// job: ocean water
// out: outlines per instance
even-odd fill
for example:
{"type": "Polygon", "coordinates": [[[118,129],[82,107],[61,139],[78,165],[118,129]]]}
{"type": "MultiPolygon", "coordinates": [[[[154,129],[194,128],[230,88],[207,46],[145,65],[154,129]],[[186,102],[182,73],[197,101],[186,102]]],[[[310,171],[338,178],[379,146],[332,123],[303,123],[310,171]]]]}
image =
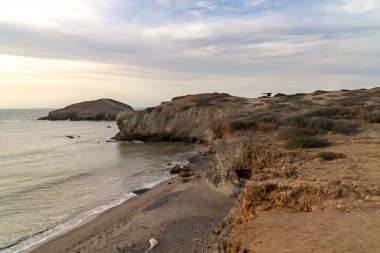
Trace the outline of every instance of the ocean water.
{"type": "Polygon", "coordinates": [[[27,110],[17,109],[13,110],[0,110],[0,253],[17,252],[77,224],[91,216],[122,202],[134,195],[129,192],[138,189],[151,186],[170,177],[167,163],[184,163],[186,158],[192,152],[193,146],[181,143],[165,143],[135,144],[124,142],[106,142],[118,132],[115,122],[100,122],[38,121],[38,117],[47,115],[49,109],[31,109],[27,110]]]}

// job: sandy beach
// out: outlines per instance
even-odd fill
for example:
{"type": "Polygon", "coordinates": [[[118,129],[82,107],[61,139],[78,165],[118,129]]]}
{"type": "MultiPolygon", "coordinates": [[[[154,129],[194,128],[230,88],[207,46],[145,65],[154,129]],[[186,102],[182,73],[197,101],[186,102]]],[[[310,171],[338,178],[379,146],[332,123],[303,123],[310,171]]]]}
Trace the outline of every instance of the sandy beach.
{"type": "Polygon", "coordinates": [[[159,184],[148,191],[104,212],[91,221],[77,228],[34,247],[26,252],[39,253],[59,253],[68,252],[73,253],[96,252],[118,252],[115,246],[119,247],[125,252],[145,252],[149,247],[149,240],[154,237],[160,244],[150,252],[217,252],[217,241],[213,232],[233,206],[236,199],[231,194],[222,194],[204,178],[203,172],[209,161],[209,155],[199,155],[190,159],[190,166],[195,175],[188,178],[175,177],[159,184]]]}

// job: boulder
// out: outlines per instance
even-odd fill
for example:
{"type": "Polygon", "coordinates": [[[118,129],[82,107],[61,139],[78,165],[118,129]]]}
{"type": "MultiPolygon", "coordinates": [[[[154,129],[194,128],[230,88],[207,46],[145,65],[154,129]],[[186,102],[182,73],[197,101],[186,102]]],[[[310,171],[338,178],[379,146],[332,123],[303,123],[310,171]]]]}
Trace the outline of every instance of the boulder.
{"type": "Polygon", "coordinates": [[[68,120],[77,121],[82,120],[105,121],[113,121],[116,119],[116,115],[121,112],[133,112],[133,108],[126,104],[110,99],[98,99],[98,100],[82,102],[67,106],[67,107],[49,112],[48,116],[40,118],[38,120],[68,120]]]}
{"type": "Polygon", "coordinates": [[[175,165],[170,171],[170,174],[177,174],[181,172],[181,167],[179,165],[175,165]]]}

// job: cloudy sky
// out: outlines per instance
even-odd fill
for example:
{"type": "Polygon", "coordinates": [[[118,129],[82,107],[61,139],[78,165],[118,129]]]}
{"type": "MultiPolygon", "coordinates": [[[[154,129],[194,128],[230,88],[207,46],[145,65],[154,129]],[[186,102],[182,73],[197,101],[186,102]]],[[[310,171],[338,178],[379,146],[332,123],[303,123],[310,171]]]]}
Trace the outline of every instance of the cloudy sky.
{"type": "Polygon", "coordinates": [[[172,0],[0,0],[0,108],[61,107],[71,103],[105,97],[119,100],[135,106],[150,106],[178,95],[207,92],[227,92],[238,96],[254,97],[263,92],[279,92],[288,93],[313,91],[319,89],[330,90],[380,86],[380,0],[210,0],[206,1],[172,0]]]}

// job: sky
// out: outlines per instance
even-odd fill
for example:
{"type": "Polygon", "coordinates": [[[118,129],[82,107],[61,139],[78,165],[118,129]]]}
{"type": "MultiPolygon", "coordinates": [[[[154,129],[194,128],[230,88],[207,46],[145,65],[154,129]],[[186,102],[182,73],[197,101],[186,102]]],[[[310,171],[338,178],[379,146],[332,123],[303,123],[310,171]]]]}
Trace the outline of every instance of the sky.
{"type": "Polygon", "coordinates": [[[154,106],[175,96],[208,92],[226,92],[236,96],[255,97],[264,92],[284,93],[311,92],[317,90],[330,90],[380,87],[380,0],[205,0],[201,1],[177,0],[0,0],[0,108],[57,108],[77,102],[102,98],[112,98],[134,106],[154,106]]]}

